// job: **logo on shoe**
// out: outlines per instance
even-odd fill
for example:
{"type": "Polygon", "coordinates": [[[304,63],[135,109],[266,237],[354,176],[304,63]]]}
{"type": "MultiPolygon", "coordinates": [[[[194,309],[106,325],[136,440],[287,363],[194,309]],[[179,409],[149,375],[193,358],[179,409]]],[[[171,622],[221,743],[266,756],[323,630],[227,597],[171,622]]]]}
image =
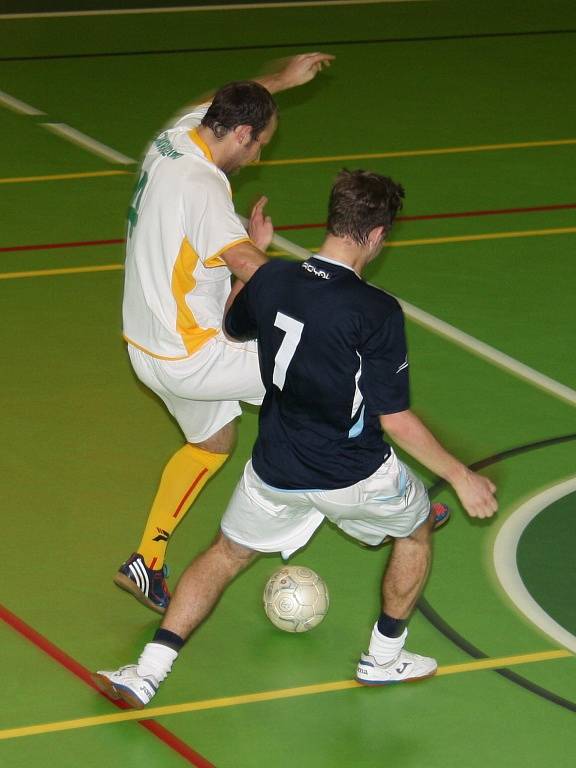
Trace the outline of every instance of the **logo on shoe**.
{"type": "Polygon", "coordinates": [[[410,662],[403,662],[401,666],[396,668],[395,670],[399,675],[403,674],[410,665],[410,662]]]}
{"type": "Polygon", "coordinates": [[[156,529],[158,533],[158,535],[152,539],[156,542],[161,541],[168,541],[170,534],[166,531],[158,527],[156,529]]]}

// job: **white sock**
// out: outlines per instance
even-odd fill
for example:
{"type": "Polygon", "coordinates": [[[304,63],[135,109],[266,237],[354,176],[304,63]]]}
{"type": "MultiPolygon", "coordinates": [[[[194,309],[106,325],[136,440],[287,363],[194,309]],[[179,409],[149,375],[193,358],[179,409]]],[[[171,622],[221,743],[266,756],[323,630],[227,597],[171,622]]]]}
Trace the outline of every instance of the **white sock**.
{"type": "Polygon", "coordinates": [[[171,648],[163,644],[150,642],[146,644],[145,648],[139,658],[137,670],[138,674],[143,677],[151,675],[159,682],[162,682],[167,676],[171,670],[173,662],[178,657],[178,652],[171,648]]]}
{"type": "Polygon", "coordinates": [[[408,632],[407,627],[398,638],[390,638],[380,633],[376,622],[372,631],[368,653],[373,656],[378,664],[383,665],[393,661],[398,655],[404,646],[408,632]]]}

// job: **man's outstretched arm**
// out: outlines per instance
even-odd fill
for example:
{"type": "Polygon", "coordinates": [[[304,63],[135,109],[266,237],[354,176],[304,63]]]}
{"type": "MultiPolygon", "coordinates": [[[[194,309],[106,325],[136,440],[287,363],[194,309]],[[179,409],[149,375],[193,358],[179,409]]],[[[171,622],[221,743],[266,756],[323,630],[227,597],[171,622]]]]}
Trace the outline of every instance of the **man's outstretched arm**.
{"type": "MultiPolygon", "coordinates": [[[[297,55],[287,59],[278,60],[269,64],[270,71],[250,79],[261,84],[272,94],[278,93],[285,90],[302,85],[310,81],[323,69],[328,67],[336,57],[332,55],[318,52],[297,55]]],[[[178,111],[178,115],[180,119],[202,106],[206,109],[212,100],[215,92],[214,90],[201,96],[193,102],[178,111]]]]}
{"type": "Polygon", "coordinates": [[[496,487],[489,479],[470,470],[461,462],[444,448],[419,418],[410,409],[397,413],[380,416],[380,423],[386,434],[399,446],[431,471],[449,482],[457,494],[465,510],[471,517],[484,518],[490,517],[497,511],[498,505],[495,497],[496,487]]]}
{"type": "Polygon", "coordinates": [[[302,85],[310,81],[323,69],[329,66],[335,58],[333,55],[317,52],[298,55],[272,63],[270,72],[252,79],[261,84],[272,94],[298,86],[302,85]]]}

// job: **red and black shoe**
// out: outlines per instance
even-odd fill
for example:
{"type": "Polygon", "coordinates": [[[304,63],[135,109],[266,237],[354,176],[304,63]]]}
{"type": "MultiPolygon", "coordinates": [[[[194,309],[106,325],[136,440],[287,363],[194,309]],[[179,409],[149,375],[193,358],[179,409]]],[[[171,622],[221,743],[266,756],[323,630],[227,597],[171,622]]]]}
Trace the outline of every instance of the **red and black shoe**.
{"type": "Polygon", "coordinates": [[[122,564],[114,578],[114,583],[122,589],[130,593],[140,602],[155,612],[163,614],[168,606],[170,599],[170,593],[166,581],[168,573],[166,564],[162,569],[155,570],[147,567],[143,557],[138,553],[133,553],[129,559],[122,564]]]}

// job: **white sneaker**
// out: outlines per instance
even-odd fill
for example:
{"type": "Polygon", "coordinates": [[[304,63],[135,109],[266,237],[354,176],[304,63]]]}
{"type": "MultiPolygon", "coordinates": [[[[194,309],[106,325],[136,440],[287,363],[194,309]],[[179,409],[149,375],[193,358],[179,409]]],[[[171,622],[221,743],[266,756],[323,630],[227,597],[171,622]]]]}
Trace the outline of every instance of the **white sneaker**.
{"type": "Polygon", "coordinates": [[[373,656],[366,654],[362,654],[357,668],[356,681],[366,685],[382,685],[426,678],[435,674],[437,667],[437,663],[435,659],[418,655],[402,649],[395,659],[383,665],[378,664],[373,656]]]}
{"type": "Polygon", "coordinates": [[[137,664],[124,666],[114,671],[103,670],[92,674],[92,678],[99,689],[115,700],[121,699],[134,708],[143,708],[154,696],[159,686],[158,680],[152,675],[144,677],[140,676],[137,671],[137,664]]]}

